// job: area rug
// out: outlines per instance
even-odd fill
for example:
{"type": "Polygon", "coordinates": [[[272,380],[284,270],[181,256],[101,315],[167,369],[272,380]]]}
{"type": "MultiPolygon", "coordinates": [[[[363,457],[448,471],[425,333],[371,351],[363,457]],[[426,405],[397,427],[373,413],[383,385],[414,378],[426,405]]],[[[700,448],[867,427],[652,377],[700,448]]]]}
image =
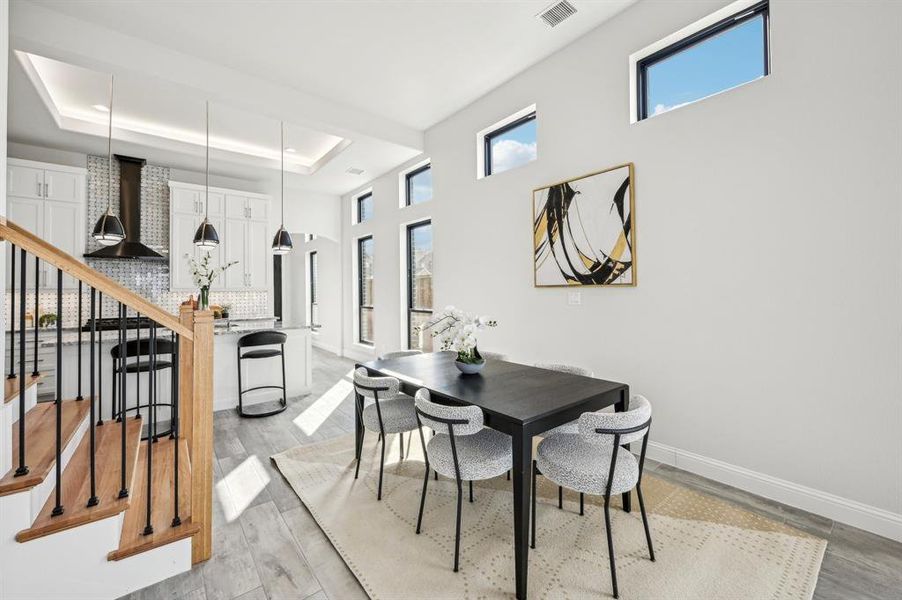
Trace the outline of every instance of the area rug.
{"type": "MultiPolygon", "coordinates": [[[[457,485],[449,479],[430,480],[421,535],[414,534],[424,470],[419,440],[404,445],[408,455],[401,461],[397,436],[391,436],[387,448],[382,502],[376,500],[379,449],[375,435],[367,435],[359,479],[355,480],[353,435],[295,448],[271,457],[372,599],[513,598],[514,590],[511,483],[504,477],[476,484],[474,503],[468,503],[464,490],[460,572],[452,572],[457,485]]],[[[631,514],[621,511],[618,498],[611,517],[621,599],[803,599],[812,597],[827,541],[778,522],[646,473],[643,486],[657,562],[649,561],[638,505],[631,514]]],[[[557,508],[557,488],[540,477],[537,516],[537,549],[529,551],[529,598],[565,599],[611,597],[611,589],[603,514],[598,498],[587,498],[585,516],[578,515],[578,495],[565,496],[564,511],[557,508]]]]}

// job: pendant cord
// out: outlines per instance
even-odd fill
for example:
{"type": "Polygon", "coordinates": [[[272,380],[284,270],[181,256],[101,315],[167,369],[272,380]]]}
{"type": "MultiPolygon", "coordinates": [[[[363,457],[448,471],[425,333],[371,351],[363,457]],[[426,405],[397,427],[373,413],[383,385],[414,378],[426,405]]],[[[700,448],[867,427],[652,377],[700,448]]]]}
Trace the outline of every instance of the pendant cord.
{"type": "Polygon", "coordinates": [[[206,101],[206,155],[205,178],[205,221],[208,220],[209,208],[209,155],[210,151],[209,130],[209,101],[206,101]]]}
{"type": "Polygon", "coordinates": [[[281,177],[281,228],[284,228],[284,123],[283,120],[280,124],[280,138],[281,171],[280,169],[281,177]]]}
{"type": "Polygon", "coordinates": [[[112,128],[113,106],[113,95],[114,77],[111,73],[109,93],[109,108],[108,131],[108,213],[111,213],[112,191],[112,152],[111,148],[112,140],[112,128]]]}

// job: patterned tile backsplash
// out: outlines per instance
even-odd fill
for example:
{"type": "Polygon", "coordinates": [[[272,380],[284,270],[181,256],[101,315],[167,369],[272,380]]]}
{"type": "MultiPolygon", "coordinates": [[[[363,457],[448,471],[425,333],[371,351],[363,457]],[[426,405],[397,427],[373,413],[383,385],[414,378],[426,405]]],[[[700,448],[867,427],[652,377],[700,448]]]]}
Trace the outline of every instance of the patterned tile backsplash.
{"type": "MultiPolygon", "coordinates": [[[[180,304],[187,296],[180,292],[170,292],[170,272],[169,263],[134,260],[109,260],[87,259],[87,264],[168,311],[176,313],[180,304]]],[[[167,257],[169,249],[169,168],[147,164],[142,170],[141,199],[141,242],[167,257]]],[[[101,247],[90,235],[94,223],[107,208],[108,166],[106,157],[89,155],[87,161],[86,252],[91,252],[101,247]]],[[[247,318],[273,315],[273,307],[268,292],[217,291],[214,286],[210,294],[211,304],[229,304],[232,318],[247,318]]],[[[67,327],[78,325],[78,295],[75,291],[63,293],[62,314],[63,325],[67,327]]],[[[57,313],[57,300],[55,292],[40,292],[39,297],[39,313],[57,313]]],[[[112,178],[113,210],[118,213],[119,197],[119,175],[118,162],[114,160],[112,178]]],[[[103,314],[107,316],[117,316],[115,303],[104,301],[103,314]]],[[[26,296],[26,307],[29,312],[34,312],[34,294],[29,292],[26,296]]],[[[83,319],[88,317],[90,295],[85,292],[83,303],[83,319]]],[[[5,310],[8,324],[11,294],[7,294],[5,310]]]]}

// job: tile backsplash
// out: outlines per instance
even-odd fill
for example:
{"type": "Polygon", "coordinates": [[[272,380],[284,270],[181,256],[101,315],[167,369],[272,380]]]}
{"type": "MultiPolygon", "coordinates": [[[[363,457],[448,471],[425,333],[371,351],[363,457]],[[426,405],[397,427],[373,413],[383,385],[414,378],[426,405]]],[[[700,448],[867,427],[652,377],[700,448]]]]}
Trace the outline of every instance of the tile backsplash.
{"type": "MultiPolygon", "coordinates": [[[[108,260],[87,258],[87,264],[168,311],[177,314],[179,304],[188,297],[184,292],[170,292],[170,269],[168,263],[136,260],[108,260]]],[[[169,252],[169,192],[170,168],[147,164],[142,168],[141,199],[141,242],[166,257],[169,252]]],[[[92,252],[100,247],[90,234],[94,224],[107,207],[108,173],[107,157],[88,155],[87,163],[86,252],[92,252]]],[[[273,315],[273,308],[269,292],[217,291],[214,286],[210,294],[211,304],[229,304],[232,318],[247,318],[273,315]]],[[[78,325],[78,292],[72,291],[63,293],[62,314],[63,325],[67,327],[78,325]]],[[[55,292],[41,292],[38,297],[40,314],[57,313],[57,300],[55,292]]],[[[114,160],[112,178],[113,210],[118,213],[119,197],[119,173],[118,162],[114,160]]],[[[117,316],[115,303],[104,301],[103,314],[108,317],[117,316]]],[[[82,321],[88,317],[90,294],[85,290],[82,311],[82,321]]],[[[27,293],[26,306],[28,312],[34,313],[34,293],[27,293]]],[[[11,294],[7,294],[6,313],[8,324],[11,294]]],[[[20,296],[16,295],[17,310],[20,296]]]]}

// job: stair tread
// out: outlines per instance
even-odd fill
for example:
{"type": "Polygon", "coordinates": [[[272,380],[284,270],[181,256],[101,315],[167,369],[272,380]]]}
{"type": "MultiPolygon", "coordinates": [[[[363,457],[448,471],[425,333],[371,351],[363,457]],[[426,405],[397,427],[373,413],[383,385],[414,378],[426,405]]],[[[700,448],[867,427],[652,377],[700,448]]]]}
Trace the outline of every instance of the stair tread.
{"type": "MultiPolygon", "coordinates": [[[[5,388],[4,403],[8,403],[18,398],[19,392],[19,378],[17,377],[10,379],[5,379],[5,388]]],[[[28,375],[26,379],[26,390],[40,382],[43,376],[39,374],[38,376],[28,375]]]]}
{"type": "MultiPolygon", "coordinates": [[[[33,525],[17,534],[16,541],[23,542],[118,514],[129,508],[131,497],[119,499],[118,495],[121,485],[121,449],[122,427],[120,422],[108,421],[103,425],[95,428],[95,463],[96,493],[100,503],[89,508],[86,503],[90,495],[90,434],[85,435],[63,473],[63,481],[61,502],[64,507],[64,513],[55,517],[51,514],[55,504],[55,494],[51,494],[33,525]]],[[[142,424],[142,419],[127,418],[126,423],[126,483],[130,489],[134,486],[142,424]]]]}
{"type": "MultiPolygon", "coordinates": [[[[18,461],[19,427],[14,425],[12,438],[13,466],[0,480],[0,496],[18,492],[39,484],[50,474],[55,464],[55,428],[56,410],[54,402],[39,403],[25,415],[25,452],[26,464],[29,469],[28,473],[19,477],[14,476],[18,461]]],[[[90,409],[90,399],[82,400],[63,400],[62,405],[61,435],[63,448],[67,446],[79,427],[86,418],[90,409]]]]}
{"type": "Polygon", "coordinates": [[[179,440],[179,515],[183,524],[173,527],[172,522],[174,514],[174,496],[173,489],[174,471],[173,456],[175,441],[167,438],[162,438],[153,445],[152,500],[152,519],[153,533],[145,536],[147,493],[147,442],[140,443],[134,487],[131,493],[131,503],[125,514],[119,548],[109,553],[108,560],[119,560],[194,535],[200,528],[191,521],[190,508],[191,471],[187,444],[184,439],[179,440]]]}

